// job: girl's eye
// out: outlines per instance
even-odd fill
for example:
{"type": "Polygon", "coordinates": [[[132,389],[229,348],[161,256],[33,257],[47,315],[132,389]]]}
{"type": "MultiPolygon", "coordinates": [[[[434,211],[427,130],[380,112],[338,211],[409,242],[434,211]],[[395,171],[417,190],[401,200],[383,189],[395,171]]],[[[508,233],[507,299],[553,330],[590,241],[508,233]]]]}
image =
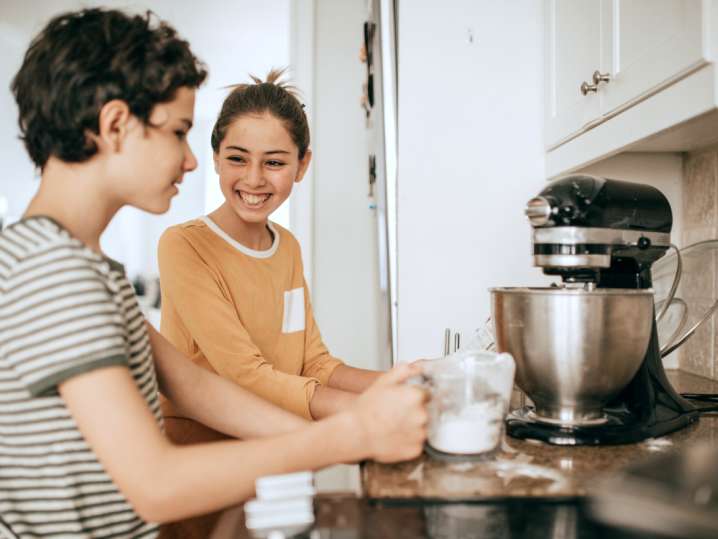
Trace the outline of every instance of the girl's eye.
{"type": "Polygon", "coordinates": [[[186,139],[187,135],[187,133],[186,131],[178,130],[176,131],[175,132],[175,136],[176,135],[178,139],[182,141],[186,139]]]}
{"type": "Polygon", "coordinates": [[[284,163],[280,161],[272,160],[268,161],[267,160],[266,164],[271,167],[279,167],[284,165],[284,163]]]}
{"type": "Polygon", "coordinates": [[[244,161],[244,158],[240,156],[228,156],[227,159],[232,162],[241,163],[245,162],[244,161]]]}

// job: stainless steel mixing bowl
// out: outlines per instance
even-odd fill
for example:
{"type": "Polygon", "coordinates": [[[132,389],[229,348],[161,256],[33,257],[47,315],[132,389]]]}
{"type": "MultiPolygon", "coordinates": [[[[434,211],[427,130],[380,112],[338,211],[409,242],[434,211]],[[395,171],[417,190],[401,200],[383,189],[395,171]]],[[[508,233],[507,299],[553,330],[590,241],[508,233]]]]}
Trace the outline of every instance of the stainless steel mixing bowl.
{"type": "Polygon", "coordinates": [[[649,343],[653,320],[653,290],[541,288],[496,288],[490,289],[498,352],[509,352],[516,359],[516,383],[534,402],[536,420],[565,425],[582,425],[599,424],[605,419],[601,409],[628,384],[640,367],[649,343]]]}

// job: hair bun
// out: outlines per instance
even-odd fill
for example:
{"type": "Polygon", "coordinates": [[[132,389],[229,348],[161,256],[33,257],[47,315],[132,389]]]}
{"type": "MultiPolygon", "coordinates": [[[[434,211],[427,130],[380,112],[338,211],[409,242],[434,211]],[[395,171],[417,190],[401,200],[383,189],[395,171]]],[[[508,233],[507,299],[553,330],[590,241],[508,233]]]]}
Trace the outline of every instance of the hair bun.
{"type": "Polygon", "coordinates": [[[274,68],[266,75],[266,82],[254,75],[249,75],[252,83],[229,86],[232,90],[225,100],[213,129],[211,140],[213,151],[217,152],[230,124],[240,117],[246,114],[268,112],[283,121],[299,151],[299,159],[303,158],[308,148],[310,138],[307,118],[304,105],[300,100],[300,93],[297,88],[289,84],[286,79],[282,81],[287,71],[287,67],[280,69],[274,68]]]}
{"type": "Polygon", "coordinates": [[[279,79],[284,75],[288,68],[277,69],[279,68],[273,68],[268,74],[265,81],[269,84],[273,84],[278,85],[284,87],[285,85],[279,79]]]}
{"type": "Polygon", "coordinates": [[[287,80],[280,80],[287,74],[288,68],[284,67],[285,68],[272,68],[267,75],[265,80],[250,74],[250,77],[253,82],[258,85],[265,84],[276,86],[291,92],[294,96],[296,89],[294,86],[290,85],[287,80]]]}

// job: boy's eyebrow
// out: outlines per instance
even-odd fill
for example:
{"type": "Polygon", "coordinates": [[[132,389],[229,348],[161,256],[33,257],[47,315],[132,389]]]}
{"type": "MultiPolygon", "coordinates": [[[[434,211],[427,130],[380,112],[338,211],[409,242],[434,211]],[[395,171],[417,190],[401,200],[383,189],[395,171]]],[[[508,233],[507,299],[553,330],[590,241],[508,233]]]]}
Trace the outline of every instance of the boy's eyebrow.
{"type": "MultiPolygon", "coordinates": [[[[238,146],[232,145],[230,145],[225,148],[227,150],[237,150],[246,153],[251,153],[248,149],[238,146]]],[[[284,150],[269,150],[271,151],[263,152],[265,155],[268,154],[290,154],[291,152],[284,150]]]]}

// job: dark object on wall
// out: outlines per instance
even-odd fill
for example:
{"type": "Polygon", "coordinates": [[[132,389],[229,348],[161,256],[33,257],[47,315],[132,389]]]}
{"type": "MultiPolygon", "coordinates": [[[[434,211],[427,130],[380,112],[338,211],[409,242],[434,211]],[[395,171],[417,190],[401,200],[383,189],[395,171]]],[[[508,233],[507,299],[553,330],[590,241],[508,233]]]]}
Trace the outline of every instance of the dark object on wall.
{"type": "Polygon", "coordinates": [[[363,28],[364,43],[363,47],[364,59],[367,69],[366,81],[363,88],[362,104],[366,112],[367,119],[369,118],[375,103],[374,86],[374,38],[376,31],[376,23],[369,21],[365,21],[363,28]]]}

